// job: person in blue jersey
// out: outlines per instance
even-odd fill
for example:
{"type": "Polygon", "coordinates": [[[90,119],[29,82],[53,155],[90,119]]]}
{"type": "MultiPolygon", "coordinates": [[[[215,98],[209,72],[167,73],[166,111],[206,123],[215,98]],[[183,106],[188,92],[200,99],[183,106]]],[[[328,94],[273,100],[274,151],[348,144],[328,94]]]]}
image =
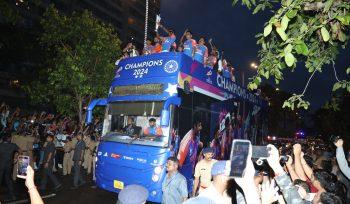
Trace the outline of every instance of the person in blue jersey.
{"type": "Polygon", "coordinates": [[[198,154],[199,148],[203,148],[203,144],[200,140],[200,132],[202,128],[202,123],[199,121],[195,121],[193,124],[193,128],[184,136],[180,143],[179,151],[177,157],[179,159],[179,163],[181,167],[180,169],[180,173],[186,178],[187,182],[187,184],[188,192],[192,192],[193,188],[194,176],[194,171],[195,165],[198,159],[198,154]]]}
{"type": "Polygon", "coordinates": [[[192,40],[192,35],[191,31],[187,30],[186,29],[185,36],[186,36],[186,40],[183,44],[183,53],[187,55],[188,56],[193,57],[194,55],[194,49],[197,43],[196,42],[193,38],[192,40]]]}
{"type": "Polygon", "coordinates": [[[176,37],[174,33],[174,30],[170,29],[166,29],[163,25],[159,24],[159,27],[163,29],[168,35],[167,37],[163,37],[159,36],[162,42],[162,51],[160,52],[168,52],[172,49],[176,49],[176,42],[175,44],[176,37]]]}
{"type": "Polygon", "coordinates": [[[198,43],[195,48],[194,56],[194,60],[195,60],[203,64],[205,64],[206,60],[208,57],[208,49],[205,45],[205,41],[204,37],[201,37],[198,42],[198,43]]]}

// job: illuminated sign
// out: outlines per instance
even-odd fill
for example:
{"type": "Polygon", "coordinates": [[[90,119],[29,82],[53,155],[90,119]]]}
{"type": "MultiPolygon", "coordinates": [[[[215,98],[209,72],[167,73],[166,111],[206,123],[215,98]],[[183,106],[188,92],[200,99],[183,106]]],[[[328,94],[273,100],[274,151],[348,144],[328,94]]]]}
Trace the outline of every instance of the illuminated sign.
{"type": "Polygon", "coordinates": [[[138,85],[122,86],[118,86],[114,87],[113,92],[114,95],[122,96],[131,95],[158,95],[163,93],[163,84],[141,84],[143,85],[138,85]]]}

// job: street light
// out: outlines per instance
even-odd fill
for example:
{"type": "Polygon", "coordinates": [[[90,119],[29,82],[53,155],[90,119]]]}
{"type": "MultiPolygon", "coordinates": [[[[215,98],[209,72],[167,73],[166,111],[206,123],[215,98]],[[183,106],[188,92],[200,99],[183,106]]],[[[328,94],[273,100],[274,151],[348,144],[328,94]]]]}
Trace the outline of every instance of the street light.
{"type": "Polygon", "coordinates": [[[280,90],[277,86],[275,90],[278,91],[280,90]]]}
{"type": "MultiPolygon", "coordinates": [[[[242,77],[241,75],[242,79],[242,87],[246,86],[245,85],[245,73],[246,72],[242,71],[242,77]]],[[[251,68],[256,69],[258,68],[258,65],[254,62],[253,61],[250,65],[251,68]]]]}
{"type": "Polygon", "coordinates": [[[251,63],[250,67],[251,65],[251,68],[257,69],[258,67],[258,65],[257,64],[253,62],[254,63],[251,63]]]}

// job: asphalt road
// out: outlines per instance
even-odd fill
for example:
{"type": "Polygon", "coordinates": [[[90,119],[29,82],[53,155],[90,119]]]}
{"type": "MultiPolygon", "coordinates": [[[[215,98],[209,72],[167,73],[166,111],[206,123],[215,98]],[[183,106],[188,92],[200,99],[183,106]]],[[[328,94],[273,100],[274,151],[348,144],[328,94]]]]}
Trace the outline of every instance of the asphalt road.
{"type": "MultiPolygon", "coordinates": [[[[70,175],[66,176],[60,176],[59,173],[55,173],[62,185],[62,189],[56,192],[48,189],[52,188],[50,180],[48,183],[47,191],[39,193],[43,197],[44,203],[51,204],[70,204],[83,203],[114,204],[117,202],[117,194],[112,193],[98,188],[93,188],[92,185],[90,176],[85,180],[90,181],[86,185],[79,188],[75,190],[71,190],[73,182],[73,176],[70,175]]],[[[4,183],[0,190],[0,203],[9,203],[13,204],[26,203],[30,203],[26,187],[23,179],[17,179],[17,180],[14,186],[16,191],[17,201],[5,202],[7,198],[7,190],[4,189],[4,183]]],[[[40,172],[36,172],[35,177],[35,182],[38,187],[40,183],[40,172]]]]}

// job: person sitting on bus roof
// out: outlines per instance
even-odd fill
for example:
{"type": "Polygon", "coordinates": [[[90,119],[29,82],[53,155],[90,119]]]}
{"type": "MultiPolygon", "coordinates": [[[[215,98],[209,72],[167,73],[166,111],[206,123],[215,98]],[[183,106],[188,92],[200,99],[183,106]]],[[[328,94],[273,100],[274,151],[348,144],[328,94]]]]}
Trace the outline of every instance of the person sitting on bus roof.
{"type": "Polygon", "coordinates": [[[156,119],[154,118],[150,118],[149,121],[149,127],[147,127],[144,131],[144,135],[152,135],[161,136],[163,135],[161,127],[157,126],[156,125],[156,119]]]}
{"type": "Polygon", "coordinates": [[[194,49],[197,43],[196,42],[193,38],[192,40],[192,35],[191,31],[187,30],[185,32],[186,40],[183,44],[184,47],[183,52],[186,55],[192,58],[194,54],[194,49]]]}
{"type": "Polygon", "coordinates": [[[153,47],[151,39],[147,39],[146,42],[146,44],[143,50],[143,55],[147,55],[152,54],[152,52],[154,48],[154,45],[153,47]]]}
{"type": "Polygon", "coordinates": [[[161,41],[159,37],[160,36],[156,36],[154,39],[154,44],[153,48],[152,53],[160,53],[162,49],[161,41]]]}
{"type": "Polygon", "coordinates": [[[159,23],[159,27],[163,29],[168,35],[168,37],[163,37],[159,36],[162,42],[162,52],[169,52],[172,47],[175,47],[176,49],[176,42],[175,44],[176,37],[174,33],[174,30],[170,29],[166,29],[164,26],[159,23]]]}
{"type": "Polygon", "coordinates": [[[208,49],[205,45],[205,41],[204,37],[201,37],[198,42],[198,43],[195,48],[194,56],[194,60],[195,60],[203,64],[205,64],[205,62],[208,57],[208,49]]]}

